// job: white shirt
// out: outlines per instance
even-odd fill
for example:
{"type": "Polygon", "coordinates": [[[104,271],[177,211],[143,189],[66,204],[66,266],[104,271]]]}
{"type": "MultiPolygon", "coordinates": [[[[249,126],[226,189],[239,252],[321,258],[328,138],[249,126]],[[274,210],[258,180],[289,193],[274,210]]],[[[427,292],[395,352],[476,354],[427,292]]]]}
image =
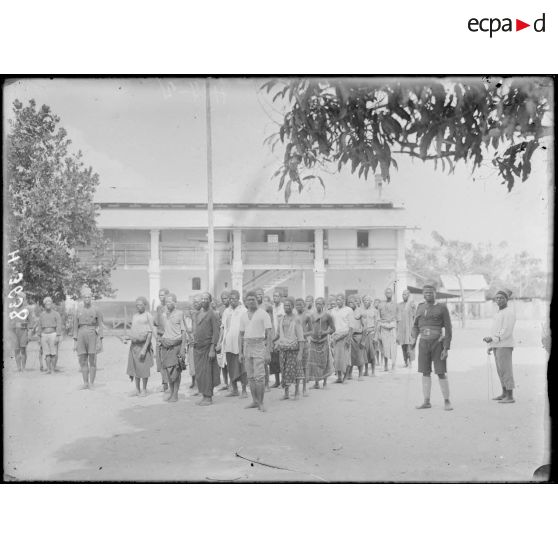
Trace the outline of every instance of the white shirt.
{"type": "Polygon", "coordinates": [[[353,314],[353,310],[349,306],[344,306],[340,308],[336,306],[336,307],[330,310],[329,312],[332,317],[334,321],[335,331],[336,334],[340,334],[347,333],[351,325],[351,319],[353,314]]]}
{"type": "Polygon", "coordinates": [[[222,317],[223,337],[223,351],[232,353],[239,354],[239,338],[241,317],[246,312],[246,308],[240,304],[234,309],[230,306],[224,310],[222,317]]]}
{"type": "Polygon", "coordinates": [[[493,319],[491,334],[493,341],[490,345],[492,347],[514,347],[513,329],[514,329],[516,319],[514,311],[511,308],[507,307],[506,308],[498,310],[493,319]]]}
{"type": "Polygon", "coordinates": [[[247,311],[241,314],[240,321],[240,332],[244,332],[245,339],[253,338],[257,338],[261,339],[265,338],[265,333],[267,329],[271,329],[271,320],[269,315],[265,310],[258,308],[253,314],[251,319],[247,311]]]}

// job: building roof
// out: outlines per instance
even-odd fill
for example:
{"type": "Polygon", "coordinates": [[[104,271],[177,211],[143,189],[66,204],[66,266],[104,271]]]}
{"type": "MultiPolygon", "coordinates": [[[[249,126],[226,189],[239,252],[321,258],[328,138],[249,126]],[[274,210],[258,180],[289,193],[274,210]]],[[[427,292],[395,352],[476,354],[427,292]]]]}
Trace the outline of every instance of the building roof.
{"type": "MultiPolygon", "coordinates": [[[[483,275],[479,274],[469,274],[462,277],[463,290],[474,291],[484,290],[488,289],[488,285],[483,275]]],[[[459,291],[460,289],[459,282],[456,276],[447,274],[442,274],[440,276],[444,289],[451,291],[459,291]]]]}
{"type": "MultiPolygon", "coordinates": [[[[238,203],[226,204],[214,204],[214,225],[216,229],[230,229],[234,228],[251,229],[345,229],[408,228],[406,211],[389,203],[337,204],[262,204],[238,203]]],[[[207,205],[202,203],[188,204],[102,203],[97,221],[98,225],[105,229],[204,229],[208,227],[208,218],[207,205]]]]}

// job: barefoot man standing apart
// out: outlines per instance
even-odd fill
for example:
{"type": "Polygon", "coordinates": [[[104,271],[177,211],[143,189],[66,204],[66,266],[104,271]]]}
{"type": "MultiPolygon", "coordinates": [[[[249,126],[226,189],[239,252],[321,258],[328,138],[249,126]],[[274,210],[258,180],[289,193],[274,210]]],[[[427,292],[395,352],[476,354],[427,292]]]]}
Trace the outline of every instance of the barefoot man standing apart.
{"type": "Polygon", "coordinates": [[[257,408],[261,411],[266,411],[263,402],[265,390],[265,364],[269,363],[271,351],[271,335],[272,325],[270,315],[257,304],[255,291],[249,291],[245,296],[244,300],[247,310],[240,318],[240,340],[239,347],[240,351],[239,358],[240,364],[244,363],[253,400],[246,408],[257,408]]]}
{"type": "Polygon", "coordinates": [[[447,358],[452,336],[452,326],[449,312],[446,305],[437,302],[435,288],[431,285],[425,285],[422,290],[425,301],[418,306],[415,321],[413,326],[411,348],[415,347],[417,338],[420,334],[418,361],[418,372],[423,374],[422,382],[424,401],[417,409],[431,409],[430,399],[431,391],[431,380],[432,362],[434,365],[434,371],[438,375],[440,387],[444,398],[444,408],[449,411],[453,410],[449,396],[449,383],[447,377],[447,358]]]}
{"type": "Polygon", "coordinates": [[[508,307],[508,291],[500,290],[496,294],[494,299],[499,309],[494,317],[491,330],[491,334],[483,339],[484,342],[489,344],[488,351],[489,356],[493,351],[497,370],[502,387],[502,394],[493,399],[501,403],[514,403],[513,390],[515,386],[513,377],[512,356],[514,344],[513,331],[515,324],[515,315],[512,310],[508,307]]]}
{"type": "Polygon", "coordinates": [[[74,349],[77,353],[81,372],[83,379],[83,384],[82,389],[88,389],[93,387],[96,375],[97,353],[102,351],[103,327],[103,319],[99,310],[92,306],[92,291],[87,287],[82,288],[83,307],[76,312],[76,316],[74,322],[74,349]]]}

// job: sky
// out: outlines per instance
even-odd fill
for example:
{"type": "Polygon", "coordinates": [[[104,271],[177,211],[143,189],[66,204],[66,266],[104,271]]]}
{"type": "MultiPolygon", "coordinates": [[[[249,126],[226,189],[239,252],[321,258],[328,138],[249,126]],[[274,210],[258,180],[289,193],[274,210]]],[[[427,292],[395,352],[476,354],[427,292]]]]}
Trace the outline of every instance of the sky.
{"type": "MultiPolygon", "coordinates": [[[[207,169],[206,148],[205,85],[202,79],[175,78],[149,79],[36,79],[19,80],[4,87],[4,114],[9,118],[14,99],[26,102],[33,97],[38,105],[47,104],[59,116],[73,143],[73,148],[83,152],[85,162],[101,176],[97,201],[202,202],[206,200],[207,169]]],[[[551,149],[535,153],[532,174],[525,183],[518,183],[510,194],[489,163],[473,175],[464,164],[458,165],[453,175],[435,169],[433,164],[401,156],[398,160],[399,170],[392,169],[391,183],[383,185],[382,197],[406,206],[410,226],[418,229],[408,232],[407,239],[430,243],[433,229],[449,238],[474,242],[508,243],[510,252],[528,250],[548,264],[552,201],[549,197],[550,169],[548,161],[551,149]]],[[[277,190],[278,179],[271,179],[281,162],[280,149],[274,154],[263,140],[277,130],[282,112],[260,88],[263,80],[235,79],[211,80],[214,198],[216,202],[284,202],[283,193],[277,190]]],[[[321,173],[326,186],[325,192],[317,182],[308,181],[309,187],[301,194],[293,193],[290,202],[308,203],[371,202],[379,200],[373,180],[364,181],[344,171],[339,173],[321,173]]]]}

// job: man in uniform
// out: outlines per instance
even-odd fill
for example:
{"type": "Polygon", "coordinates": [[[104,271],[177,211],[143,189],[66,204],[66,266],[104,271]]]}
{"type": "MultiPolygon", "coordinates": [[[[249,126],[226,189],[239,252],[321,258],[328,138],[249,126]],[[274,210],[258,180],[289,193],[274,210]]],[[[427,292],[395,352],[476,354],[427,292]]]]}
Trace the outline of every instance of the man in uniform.
{"type": "Polygon", "coordinates": [[[97,353],[102,351],[103,329],[103,318],[101,312],[92,305],[92,291],[87,287],[82,288],[83,307],[77,310],[74,322],[74,329],[73,333],[74,343],[74,349],[77,353],[79,361],[80,369],[82,373],[83,383],[82,389],[93,389],[96,375],[97,353]]]}
{"type": "Polygon", "coordinates": [[[447,376],[447,358],[451,343],[452,329],[450,315],[446,305],[437,302],[435,287],[426,284],[423,288],[423,294],[425,301],[418,306],[415,320],[412,331],[412,339],[411,348],[414,349],[419,335],[420,337],[418,359],[418,372],[423,375],[422,382],[424,401],[417,409],[431,409],[430,399],[431,391],[431,381],[432,363],[435,372],[438,376],[441,390],[444,400],[444,408],[449,411],[453,410],[450,400],[449,387],[447,376]]]}
{"type": "Polygon", "coordinates": [[[44,310],[39,317],[37,330],[45,360],[46,360],[47,374],[50,374],[55,371],[55,365],[54,360],[57,353],[57,346],[60,341],[62,333],[62,322],[60,314],[53,308],[53,302],[51,297],[46,297],[43,301],[44,310]]]}

